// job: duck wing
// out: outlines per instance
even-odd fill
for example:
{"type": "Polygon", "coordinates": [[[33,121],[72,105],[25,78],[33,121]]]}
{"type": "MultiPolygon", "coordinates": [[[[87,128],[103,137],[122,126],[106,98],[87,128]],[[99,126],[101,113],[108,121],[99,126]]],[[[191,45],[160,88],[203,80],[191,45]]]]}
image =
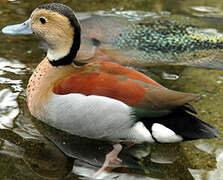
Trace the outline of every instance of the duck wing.
{"type": "Polygon", "coordinates": [[[90,68],[94,70],[78,74],[71,75],[64,80],[58,82],[54,87],[53,93],[63,95],[61,94],[79,93],[87,96],[94,95],[111,98],[122,102],[130,106],[145,109],[149,111],[174,109],[174,108],[185,105],[188,102],[198,98],[198,95],[189,93],[185,93],[171,90],[167,89],[148,77],[134,70],[123,67],[117,64],[111,63],[106,63],[102,62],[100,63],[95,63],[94,66],[97,66],[97,70],[95,72],[95,68],[90,68]]]}

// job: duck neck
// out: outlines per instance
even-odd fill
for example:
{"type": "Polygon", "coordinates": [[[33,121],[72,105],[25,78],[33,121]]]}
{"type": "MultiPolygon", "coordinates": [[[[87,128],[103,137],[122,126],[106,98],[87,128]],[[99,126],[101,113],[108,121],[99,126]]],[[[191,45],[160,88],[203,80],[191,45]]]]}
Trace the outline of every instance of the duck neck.
{"type": "MultiPolygon", "coordinates": [[[[74,61],[74,60],[80,47],[80,28],[79,26],[77,27],[73,27],[74,31],[73,36],[73,38],[69,37],[63,39],[57,43],[56,43],[57,45],[56,46],[52,45],[49,44],[49,48],[47,52],[47,57],[49,61],[52,66],[63,66],[72,64],[73,61],[76,65],[76,61],[74,61]]],[[[77,65],[79,65],[78,63],[77,65]]],[[[71,24],[72,26],[72,23],[71,24]]]]}

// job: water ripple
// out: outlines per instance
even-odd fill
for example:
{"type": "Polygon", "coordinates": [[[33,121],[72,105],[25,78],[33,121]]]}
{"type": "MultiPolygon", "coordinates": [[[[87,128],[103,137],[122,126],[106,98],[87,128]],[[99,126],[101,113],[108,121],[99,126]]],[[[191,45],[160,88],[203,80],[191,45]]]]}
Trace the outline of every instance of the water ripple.
{"type": "Polygon", "coordinates": [[[16,102],[19,93],[14,93],[9,89],[4,89],[0,91],[0,127],[1,129],[8,128],[12,128],[13,126],[13,119],[19,114],[19,110],[17,100],[16,102]]]}
{"type": "Polygon", "coordinates": [[[10,72],[16,74],[24,74],[25,70],[25,65],[20,63],[19,61],[15,60],[10,60],[10,61],[0,57],[0,75],[3,75],[7,73],[8,72],[10,72]]]}

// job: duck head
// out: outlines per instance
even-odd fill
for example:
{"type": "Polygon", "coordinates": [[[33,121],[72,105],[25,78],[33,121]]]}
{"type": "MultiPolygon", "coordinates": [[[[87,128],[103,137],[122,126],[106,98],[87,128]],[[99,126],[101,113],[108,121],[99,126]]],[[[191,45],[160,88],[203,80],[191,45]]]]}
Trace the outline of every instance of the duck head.
{"type": "Polygon", "coordinates": [[[45,41],[48,46],[47,57],[50,63],[54,66],[64,65],[68,65],[73,62],[76,64],[74,60],[80,47],[80,25],[72,9],[62,4],[58,3],[50,3],[48,4],[44,4],[37,7],[33,12],[28,20],[23,23],[15,25],[11,25],[4,28],[2,30],[3,33],[16,35],[17,34],[30,34],[34,33],[37,37],[45,41]]]}

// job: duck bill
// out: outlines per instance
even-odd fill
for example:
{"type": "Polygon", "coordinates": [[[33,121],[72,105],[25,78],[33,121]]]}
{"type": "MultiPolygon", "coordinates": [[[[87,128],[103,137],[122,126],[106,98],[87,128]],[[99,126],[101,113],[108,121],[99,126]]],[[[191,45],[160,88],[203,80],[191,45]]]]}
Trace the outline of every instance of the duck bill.
{"type": "Polygon", "coordinates": [[[31,34],[34,32],[31,30],[30,19],[28,19],[28,20],[20,24],[13,25],[9,25],[7,26],[2,29],[2,33],[10,35],[24,35],[31,34]]]}

